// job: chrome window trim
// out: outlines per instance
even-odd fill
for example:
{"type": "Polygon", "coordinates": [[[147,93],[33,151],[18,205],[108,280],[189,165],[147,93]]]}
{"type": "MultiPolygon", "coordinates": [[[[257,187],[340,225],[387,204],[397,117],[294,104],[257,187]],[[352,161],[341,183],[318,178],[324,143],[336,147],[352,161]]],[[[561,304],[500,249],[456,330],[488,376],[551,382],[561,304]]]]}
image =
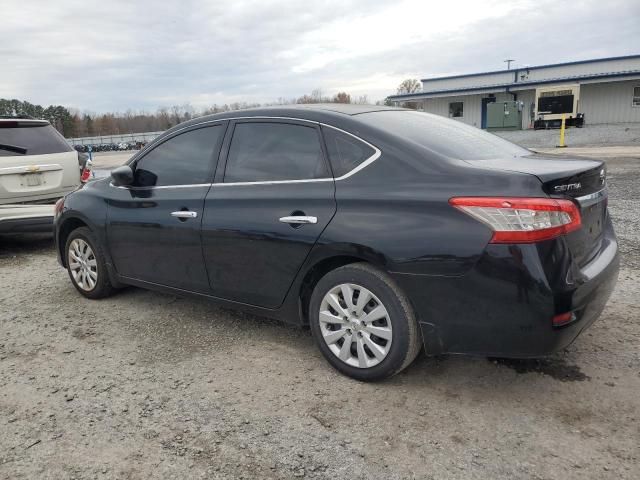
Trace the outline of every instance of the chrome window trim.
{"type": "Polygon", "coordinates": [[[590,206],[599,202],[609,194],[607,188],[601,189],[603,190],[579,197],[574,198],[582,207],[586,207],[590,206]]]}
{"type": "Polygon", "coordinates": [[[114,185],[112,181],[108,184],[112,187],[121,189],[132,190],[142,190],[165,189],[193,188],[202,187],[209,187],[212,185],[211,183],[195,184],[171,185],[153,186],[146,187],[126,186],[118,186],[114,185]]]}
{"type": "Polygon", "coordinates": [[[309,183],[316,182],[339,181],[347,179],[361,170],[365,168],[376,160],[381,156],[381,151],[375,146],[358,136],[337,127],[321,122],[303,119],[288,117],[235,117],[228,120],[257,119],[266,119],[289,120],[305,122],[333,129],[350,136],[372,148],[374,152],[371,156],[342,176],[333,178],[305,179],[280,180],[264,181],[242,182],[220,182],[212,184],[215,186],[239,186],[283,184],[294,183],[309,183]]]}
{"type": "Polygon", "coordinates": [[[205,121],[187,126],[173,132],[175,134],[193,127],[234,120],[286,120],[304,122],[333,129],[350,136],[365,144],[375,151],[372,155],[344,175],[335,178],[329,177],[314,179],[302,179],[282,180],[243,182],[215,182],[207,184],[172,185],[145,187],[138,187],[116,186],[110,183],[112,187],[119,188],[140,190],[212,186],[240,186],[263,185],[272,185],[337,181],[345,180],[365,168],[376,160],[381,156],[381,150],[374,145],[370,143],[358,136],[337,127],[321,122],[305,119],[290,117],[266,116],[249,116],[245,117],[234,117],[205,121]]]}
{"type": "Polygon", "coordinates": [[[310,183],[325,182],[334,181],[334,178],[321,178],[317,179],[305,179],[283,180],[264,181],[246,182],[229,182],[227,183],[221,182],[211,184],[215,187],[222,186],[240,186],[263,185],[274,185],[296,183],[310,183]]]}
{"type": "MultiPolygon", "coordinates": [[[[63,170],[63,166],[59,164],[43,164],[31,163],[34,161],[29,161],[22,165],[9,167],[4,167],[0,168],[0,175],[11,174],[38,173],[44,172],[53,171],[63,170]]],[[[25,154],[24,156],[20,156],[20,158],[29,158],[25,154]]],[[[56,154],[45,154],[48,155],[58,155],[56,154]]],[[[69,152],[67,152],[60,152],[65,154],[69,152]]]]}

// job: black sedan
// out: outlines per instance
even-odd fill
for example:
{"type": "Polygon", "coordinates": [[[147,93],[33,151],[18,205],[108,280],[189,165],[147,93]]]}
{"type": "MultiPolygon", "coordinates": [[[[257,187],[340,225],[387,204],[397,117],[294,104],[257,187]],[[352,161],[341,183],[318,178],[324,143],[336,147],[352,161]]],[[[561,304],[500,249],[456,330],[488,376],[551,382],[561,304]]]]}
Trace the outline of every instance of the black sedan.
{"type": "Polygon", "coordinates": [[[56,204],[55,236],[59,258],[78,291],[87,298],[102,298],[127,285],[209,298],[224,305],[310,327],[321,353],[336,369],[359,380],[374,380],[394,375],[409,365],[423,347],[428,355],[451,353],[509,357],[538,357],[567,346],[600,315],[617,281],[618,247],[607,209],[606,171],[603,161],[549,158],[528,151],[487,133],[452,120],[410,110],[365,106],[320,105],[299,107],[266,108],[206,116],[186,122],[165,132],[105,179],[92,182],[56,204]]]}

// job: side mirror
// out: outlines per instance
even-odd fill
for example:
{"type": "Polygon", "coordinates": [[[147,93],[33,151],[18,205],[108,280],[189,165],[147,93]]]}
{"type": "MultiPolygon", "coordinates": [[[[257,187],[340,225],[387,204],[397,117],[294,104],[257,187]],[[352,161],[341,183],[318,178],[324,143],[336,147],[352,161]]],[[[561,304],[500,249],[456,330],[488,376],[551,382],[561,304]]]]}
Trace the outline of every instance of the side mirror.
{"type": "Polygon", "coordinates": [[[111,170],[112,183],[116,186],[127,186],[133,184],[134,180],[134,175],[133,171],[130,166],[124,165],[111,170]]]}

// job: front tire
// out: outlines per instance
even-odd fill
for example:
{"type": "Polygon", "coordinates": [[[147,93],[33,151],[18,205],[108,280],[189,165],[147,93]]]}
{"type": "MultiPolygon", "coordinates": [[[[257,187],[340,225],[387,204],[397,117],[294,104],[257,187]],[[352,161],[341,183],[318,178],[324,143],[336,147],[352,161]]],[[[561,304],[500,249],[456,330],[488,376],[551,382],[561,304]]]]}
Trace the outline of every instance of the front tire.
{"type": "Polygon", "coordinates": [[[421,349],[421,339],[414,313],[407,298],[389,275],[365,263],[356,263],[341,267],[328,273],[317,284],[310,299],[309,316],[311,329],[318,348],[333,367],[346,375],[361,381],[374,381],[390,377],[405,369],[415,358],[421,349]]]}
{"type": "Polygon", "coordinates": [[[72,231],[67,238],[65,249],[67,271],[74,287],[84,296],[91,299],[105,298],[113,294],[115,290],[109,279],[104,255],[94,235],[88,227],[81,227],[72,231]]]}

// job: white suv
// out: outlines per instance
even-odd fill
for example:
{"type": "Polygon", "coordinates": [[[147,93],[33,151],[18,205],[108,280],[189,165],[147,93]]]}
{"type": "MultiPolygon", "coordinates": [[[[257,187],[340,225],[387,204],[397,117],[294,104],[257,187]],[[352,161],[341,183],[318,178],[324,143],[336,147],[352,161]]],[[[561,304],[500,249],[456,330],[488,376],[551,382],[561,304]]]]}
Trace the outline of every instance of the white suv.
{"type": "Polygon", "coordinates": [[[85,154],[80,154],[69,145],[61,134],[46,121],[24,118],[0,117],[0,234],[13,233],[51,231],[54,214],[54,202],[66,194],[76,189],[90,177],[90,165],[85,154]]]}

